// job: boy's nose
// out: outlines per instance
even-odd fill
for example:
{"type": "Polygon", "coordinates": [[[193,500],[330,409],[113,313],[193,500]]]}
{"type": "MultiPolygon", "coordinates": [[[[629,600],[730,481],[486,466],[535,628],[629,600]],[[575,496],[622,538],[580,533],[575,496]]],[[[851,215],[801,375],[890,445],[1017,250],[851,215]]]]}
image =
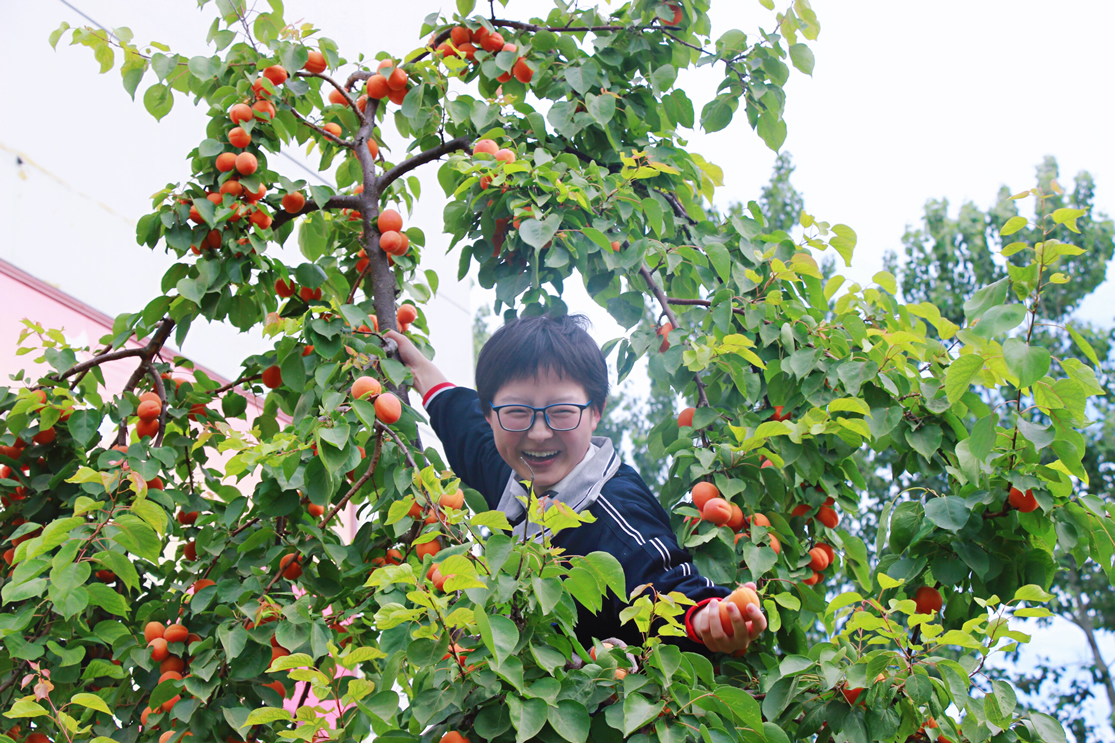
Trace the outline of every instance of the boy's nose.
{"type": "Polygon", "coordinates": [[[533,440],[538,441],[543,441],[553,437],[553,432],[547,424],[543,415],[540,413],[535,416],[534,424],[528,432],[528,437],[533,440]]]}

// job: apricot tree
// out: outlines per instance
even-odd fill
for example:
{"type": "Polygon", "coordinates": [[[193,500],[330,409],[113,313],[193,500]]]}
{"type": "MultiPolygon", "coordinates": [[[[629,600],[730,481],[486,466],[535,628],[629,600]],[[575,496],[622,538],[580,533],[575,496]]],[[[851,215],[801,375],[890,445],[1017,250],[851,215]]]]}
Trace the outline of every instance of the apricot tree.
{"type": "MultiPolygon", "coordinates": [[[[1053,718],[1019,709],[1009,684],[980,685],[987,657],[1027,638],[1009,627],[1010,616],[1038,616],[1064,546],[1056,537],[1067,523],[1079,533],[1070,555],[1111,568],[1110,505],[1075,493],[1089,396],[1098,393],[1090,367],[1031,345],[1035,308],[1069,246],[1057,236],[1074,228],[1074,209],[1040,210],[1029,241],[1004,248],[1030,262],[971,298],[961,327],[928,303],[901,304],[889,273],[866,287],[822,278],[814,255],[830,247],[849,263],[857,240],[852,228],[800,214],[801,236],[766,227],[757,206],[722,221],[708,211],[721,171],[684,144],[684,129],[723,130],[739,112],[772,149],[784,141],[784,88],[792,67],[808,75],[819,23],[805,0],[772,15],[769,30],[712,32],[706,0],[637,0],[606,9],[555,2],[546,17],[520,21],[460,0],[453,15],[432,12],[413,44],[351,60],[310,26],[288,24],[279,2],[252,13],[238,0],[216,0],[209,57],[184,58],[161,46],[137,47],[125,30],[59,29],[110,69],[119,58],[127,91],[154,75],[142,101],[158,119],[184,94],[209,112],[207,131],[191,152],[192,179],[157,194],[154,212],[139,221],[138,242],[178,257],[149,306],[121,317],[99,350],[70,348],[59,333],[30,324],[23,340],[52,370],[17,380],[2,396],[3,538],[12,542],[3,587],[2,709],[16,722],[6,739],[120,740],[384,740],[765,740],[1064,740],[1053,718]],[[435,162],[445,195],[444,222],[464,275],[472,269],[515,312],[563,311],[562,286],[576,278],[629,332],[606,346],[623,376],[644,356],[652,373],[694,402],[683,418],[658,421],[648,446],[673,464],[661,498],[702,573],[726,585],[753,579],[772,630],[744,658],[710,657],[678,646],[688,598],[630,584],[609,551],[567,556],[542,540],[512,539],[505,514],[490,511],[416,437],[419,412],[404,404],[407,374],[380,331],[398,327],[422,341],[424,304],[444,278],[418,270],[425,232],[401,216],[420,193],[411,173],[435,162]],[[246,360],[240,378],[224,386],[159,351],[200,318],[265,329],[275,348],[246,360]],[[874,550],[840,528],[841,513],[857,510],[863,481],[854,456],[865,448],[897,452],[895,471],[944,477],[948,489],[908,488],[885,507],[874,550]],[[577,641],[578,605],[597,611],[604,601],[622,601],[639,644],[577,641]],[[311,186],[281,175],[274,153],[291,144],[314,147],[338,188],[311,186]],[[724,72],[716,97],[698,107],[676,83],[679,70],[699,64],[724,72]],[[98,367],[109,360],[136,364],[124,389],[106,389],[98,367]],[[332,527],[350,504],[360,517],[356,538],[343,541],[332,527]],[[293,236],[306,261],[289,266],[267,251],[293,236]],[[249,422],[242,387],[268,391],[263,413],[249,422]],[[988,409],[981,390],[1012,390],[1010,407],[988,409]],[[824,582],[837,572],[857,589],[828,597],[824,582]],[[391,153],[379,135],[390,125],[411,144],[391,153]],[[803,630],[820,625],[830,641],[808,645],[803,630]]],[[[588,517],[529,499],[530,518],[556,534],[588,517]]]]}

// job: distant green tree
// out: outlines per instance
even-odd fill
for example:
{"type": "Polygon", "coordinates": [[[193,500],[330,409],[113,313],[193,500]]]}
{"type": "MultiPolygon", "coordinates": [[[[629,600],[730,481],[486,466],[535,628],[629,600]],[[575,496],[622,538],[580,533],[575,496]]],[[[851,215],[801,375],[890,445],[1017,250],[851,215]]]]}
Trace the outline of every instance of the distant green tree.
{"type": "MultiPolygon", "coordinates": [[[[896,276],[905,302],[932,302],[950,322],[963,324],[966,304],[980,288],[999,281],[1022,287],[1042,282],[1040,313],[1042,322],[1034,334],[1034,343],[1047,349],[1054,360],[1075,359],[1096,364],[1097,383],[1107,394],[1094,398],[1089,411],[1095,423],[1084,432],[1079,450],[1083,452],[1078,493],[1084,508],[1099,509],[1115,490],[1115,367],[1112,331],[1075,320],[1070,325],[1078,340],[1069,331],[1071,315],[1104,280],[1108,263],[1115,252],[1115,223],[1094,208],[1095,181],[1087,171],[1076,175],[1072,192],[1066,194],[1057,182],[1058,168],[1055,158],[1047,157],[1036,168],[1037,187],[1055,194],[1044,206],[1047,214],[1063,208],[1080,210],[1075,223],[1078,231],[1064,241],[1080,249],[1062,257],[1053,276],[1038,276],[1028,268],[1027,257],[1013,249],[1015,242],[1039,243],[1042,237],[1026,227],[1002,239],[998,236],[1013,218],[1022,221],[1009,189],[1001,187],[995,205],[985,212],[972,202],[965,202],[955,217],[950,214],[947,199],[929,199],[919,228],[908,228],[903,238],[903,259],[891,252],[884,259],[885,267],[896,276]]],[[[1050,590],[1057,597],[1050,610],[1082,629],[1094,660],[1070,678],[1063,668],[1041,663],[1031,671],[1018,671],[1016,666],[995,672],[999,677],[1011,679],[1033,707],[1057,716],[1080,743],[1086,740],[1115,740],[1111,726],[1101,733],[1086,715],[1086,704],[1102,686],[1111,709],[1115,712],[1115,684],[1096,636],[1115,631],[1115,596],[1110,589],[1110,577],[1075,544],[1081,537],[1079,526],[1068,517],[1057,521],[1057,541],[1071,556],[1062,559],[1062,570],[1050,590]]],[[[896,464],[894,453],[882,452],[874,454],[870,470],[896,464]]],[[[907,478],[896,476],[880,496],[904,488],[907,478]]],[[[998,411],[1015,395],[985,400],[998,411]]],[[[858,525],[877,529],[876,519],[867,518],[858,525]]],[[[1045,448],[1044,457],[1051,462],[1057,455],[1045,448]]]]}

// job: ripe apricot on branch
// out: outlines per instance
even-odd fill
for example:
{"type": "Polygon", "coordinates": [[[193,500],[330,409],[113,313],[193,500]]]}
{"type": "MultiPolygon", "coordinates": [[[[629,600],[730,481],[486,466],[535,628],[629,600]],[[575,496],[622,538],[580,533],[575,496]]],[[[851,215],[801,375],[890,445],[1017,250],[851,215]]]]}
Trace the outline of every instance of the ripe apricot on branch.
{"type": "Polygon", "coordinates": [[[415,554],[421,559],[428,555],[433,555],[439,553],[442,547],[439,539],[436,538],[428,542],[425,542],[414,547],[415,554]]]}
{"type": "Polygon", "coordinates": [[[302,69],[314,74],[320,74],[324,72],[328,66],[324,55],[319,51],[311,50],[307,60],[302,69]]]}
{"type": "Polygon", "coordinates": [[[473,148],[473,155],[475,155],[483,153],[495,156],[499,150],[499,146],[494,140],[488,139],[480,139],[475,142],[473,148]]]}
{"type": "Polygon", "coordinates": [[[823,549],[815,547],[809,551],[810,560],[809,567],[816,571],[823,571],[829,567],[830,559],[823,549]]]}
{"type": "Polygon", "coordinates": [[[672,323],[666,322],[659,326],[656,332],[662,339],[659,350],[662,353],[666,352],[670,346],[668,335],[673,329],[672,323]]]}
{"type": "Polygon", "coordinates": [[[146,624],[144,631],[144,640],[148,643],[155,639],[162,638],[165,633],[165,627],[161,623],[152,621],[146,624]]]}
{"type": "Polygon", "coordinates": [[[379,395],[382,391],[382,387],[379,381],[372,377],[368,376],[360,376],[353,384],[351,388],[351,393],[354,398],[359,399],[367,397],[379,395]]]}
{"type": "Polygon", "coordinates": [[[288,213],[295,214],[301,211],[306,202],[305,196],[300,191],[295,191],[285,194],[281,202],[282,209],[288,213]]]}
{"type": "Polygon", "coordinates": [[[262,373],[262,381],[269,389],[275,389],[282,385],[282,376],[280,368],[276,364],[266,368],[262,373]]]}
{"type": "Polygon", "coordinates": [[[711,498],[701,510],[701,515],[703,519],[712,523],[717,526],[727,525],[732,515],[731,503],[721,498],[711,498]]]}
{"type": "Polygon", "coordinates": [[[402,230],[403,225],[403,221],[399,212],[394,209],[384,209],[377,218],[377,229],[382,233],[393,231],[398,232],[402,230]]]}
{"type": "Polygon", "coordinates": [[[1011,506],[1024,513],[1029,513],[1037,509],[1039,506],[1030,488],[1023,493],[1019,488],[1011,487],[1009,494],[1008,501],[1011,506]]]}
{"type": "Polygon", "coordinates": [[[261,74],[273,83],[276,87],[285,83],[288,78],[288,74],[285,68],[280,65],[274,65],[265,69],[261,74]]]}
{"type": "Polygon", "coordinates": [[[450,731],[441,737],[439,743],[470,743],[469,739],[457,731],[450,731]]]}
{"type": "Polygon", "coordinates": [[[935,614],[940,611],[943,605],[943,600],[941,594],[937,589],[930,586],[921,586],[915,592],[914,598],[917,613],[922,614],[935,614]]]}
{"type": "Polygon", "coordinates": [[[280,567],[284,578],[291,581],[296,580],[302,575],[303,571],[299,561],[299,555],[296,553],[291,553],[283,556],[280,561],[280,567]]]}
{"type": "Polygon", "coordinates": [[[408,324],[415,321],[418,315],[417,310],[414,305],[408,304],[403,304],[398,307],[397,312],[397,322],[404,324],[408,324]]]}
{"type": "Polygon", "coordinates": [[[376,399],[374,405],[377,418],[386,425],[390,425],[398,421],[401,416],[402,406],[398,398],[393,394],[389,392],[380,394],[376,399]]]}
{"type": "Polygon", "coordinates": [[[820,507],[817,518],[822,524],[831,529],[834,529],[839,523],[839,516],[834,509],[826,505],[820,507]]]}
{"type": "Polygon", "coordinates": [[[230,118],[234,124],[238,125],[244,122],[252,120],[254,116],[254,111],[250,105],[243,103],[237,103],[229,111],[230,118]]]}
{"type": "Polygon", "coordinates": [[[216,168],[221,172],[229,172],[235,168],[236,158],[237,157],[236,153],[223,153],[218,155],[215,162],[216,168]]]}
{"type": "Polygon", "coordinates": [[[252,175],[258,168],[258,161],[254,153],[243,152],[236,156],[235,163],[236,170],[242,175],[252,175]]]}
{"type": "Polygon", "coordinates": [[[699,482],[691,489],[691,496],[695,507],[700,511],[702,511],[707,502],[711,499],[719,497],[720,492],[714,484],[706,482],[699,482]]]}
{"type": "Polygon", "coordinates": [[[365,92],[368,97],[377,100],[381,100],[388,97],[390,90],[387,78],[381,74],[376,74],[368,79],[365,92]]]}
{"type": "Polygon", "coordinates": [[[246,132],[242,127],[238,126],[229,131],[228,140],[231,145],[238,148],[244,148],[251,144],[251,135],[246,132]]]}
{"type": "Polygon", "coordinates": [[[160,402],[156,401],[142,401],[137,409],[137,414],[141,421],[149,421],[157,419],[161,413],[162,406],[160,402]]]}
{"type": "Polygon", "coordinates": [[[283,298],[287,298],[291,297],[295,294],[296,286],[293,281],[289,282],[280,279],[275,282],[275,291],[278,296],[283,298]]]}
{"type": "Polygon", "coordinates": [[[679,414],[677,420],[679,427],[684,427],[686,426],[691,427],[693,424],[693,418],[697,408],[692,407],[688,407],[679,414]]]}

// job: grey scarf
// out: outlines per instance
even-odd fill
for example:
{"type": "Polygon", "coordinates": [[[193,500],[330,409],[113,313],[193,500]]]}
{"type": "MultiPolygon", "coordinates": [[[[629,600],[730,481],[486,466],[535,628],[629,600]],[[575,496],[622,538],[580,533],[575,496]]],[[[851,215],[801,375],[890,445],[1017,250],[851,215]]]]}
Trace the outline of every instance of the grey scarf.
{"type": "MultiPolygon", "coordinates": [[[[552,501],[559,501],[579,513],[589,508],[597,499],[603,486],[617,471],[621,463],[610,438],[592,436],[590,448],[585,458],[564,478],[544,493],[535,492],[535,497],[547,497],[552,501]]],[[[526,510],[523,500],[527,495],[527,491],[513,470],[498,503],[498,510],[502,511],[515,526],[513,534],[521,539],[526,534],[533,539],[540,539],[542,535],[539,525],[526,519],[526,510]]]]}

